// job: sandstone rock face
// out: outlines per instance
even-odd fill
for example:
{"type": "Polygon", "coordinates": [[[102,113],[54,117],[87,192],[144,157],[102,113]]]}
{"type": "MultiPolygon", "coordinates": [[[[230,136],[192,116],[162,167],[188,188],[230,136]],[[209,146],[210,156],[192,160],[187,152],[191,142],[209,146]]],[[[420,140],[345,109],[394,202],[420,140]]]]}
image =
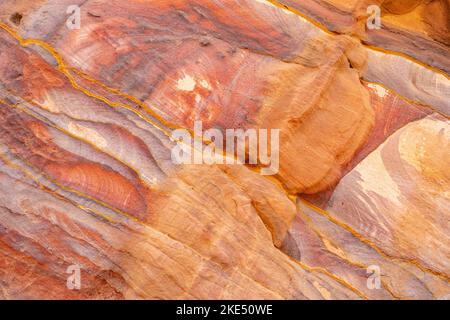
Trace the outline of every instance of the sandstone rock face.
{"type": "MultiPolygon", "coordinates": [[[[71,0],[11,1],[0,2],[0,241],[0,299],[437,299],[450,295],[450,128],[448,118],[450,110],[448,11],[447,1],[377,1],[383,13],[380,30],[365,30],[367,1],[309,0],[266,1],[262,0],[78,1],[71,0]],[[177,129],[193,130],[195,122],[202,121],[203,129],[215,129],[225,135],[227,129],[279,129],[279,170],[272,176],[260,175],[261,164],[226,164],[235,154],[220,154],[221,163],[177,164],[172,157],[177,129]],[[67,6],[78,5],[81,19],[80,28],[67,28],[67,6]],[[81,270],[80,288],[70,288],[68,277],[74,266],[81,270]]],[[[202,141],[200,149],[220,142],[202,141]]],[[[199,150],[189,145],[188,149],[195,155],[199,150]]]]}
{"type": "Polygon", "coordinates": [[[440,213],[449,207],[449,197],[447,187],[449,183],[449,173],[443,160],[447,156],[449,144],[449,121],[432,115],[425,118],[408,124],[392,135],[382,144],[362,161],[347,175],[342,179],[335,190],[327,208],[329,212],[339,212],[340,220],[349,225],[358,228],[361,233],[375,243],[389,248],[389,254],[416,261],[431,270],[448,278],[450,270],[445,262],[449,256],[448,247],[443,246],[438,253],[428,249],[449,242],[448,219],[440,213]],[[383,221],[375,222],[381,216],[383,221]],[[350,184],[353,191],[347,189],[350,184]]]}
{"type": "Polygon", "coordinates": [[[423,62],[443,71],[448,74],[450,70],[449,50],[450,40],[450,13],[448,0],[369,0],[351,0],[347,1],[335,0],[286,0],[270,1],[275,4],[284,7],[313,19],[329,30],[338,33],[355,35],[365,43],[396,53],[407,55],[416,59],[418,63],[423,62]],[[368,29],[366,25],[367,19],[374,12],[368,7],[375,5],[379,7],[381,16],[381,29],[368,29]]]}

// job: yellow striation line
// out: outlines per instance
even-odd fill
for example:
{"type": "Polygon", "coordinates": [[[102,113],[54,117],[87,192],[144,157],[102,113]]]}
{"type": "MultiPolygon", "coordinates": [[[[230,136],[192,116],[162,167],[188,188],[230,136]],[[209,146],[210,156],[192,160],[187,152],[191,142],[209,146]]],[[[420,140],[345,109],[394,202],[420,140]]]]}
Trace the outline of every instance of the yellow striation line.
{"type": "MultiPolygon", "coordinates": [[[[365,44],[359,38],[361,45],[372,50],[380,52],[391,55],[395,55],[411,61],[434,72],[441,74],[445,77],[450,80],[450,76],[445,72],[436,67],[432,66],[421,61],[406,54],[400,52],[394,51],[371,45],[365,44]]],[[[312,24],[326,33],[332,35],[340,35],[341,33],[329,30],[325,25],[311,18],[302,12],[297,9],[291,7],[274,0],[264,0],[283,10],[286,10],[306,20],[312,24]]]]}
{"type": "MultiPolygon", "coordinates": [[[[114,220],[108,216],[102,214],[90,208],[74,203],[70,200],[63,198],[66,201],[76,206],[82,210],[92,212],[111,222],[118,224],[125,225],[121,222],[114,220]]],[[[162,232],[158,230],[156,230],[172,240],[177,242],[188,248],[197,254],[204,259],[206,259],[206,257],[196,250],[183,242],[174,238],[168,234],[162,232]]],[[[38,179],[34,177],[31,173],[27,173],[44,191],[49,193],[60,198],[62,196],[50,190],[45,186],[40,183],[38,179]]],[[[12,163],[6,158],[2,152],[0,152],[0,159],[6,163],[9,166],[24,173],[27,171],[12,163]]],[[[121,213],[146,228],[149,228],[155,231],[154,227],[136,218],[125,213],[121,213]]],[[[245,272],[239,271],[242,275],[257,283],[266,289],[279,295],[279,293],[271,289],[266,287],[259,282],[249,276],[245,272]]],[[[52,182],[61,188],[68,191],[72,192],[65,187],[61,186],[50,179],[48,180],[52,182]]],[[[338,278],[335,280],[345,285],[344,281],[338,278]]],[[[314,268],[309,268],[311,272],[312,271],[319,271],[314,268]]],[[[219,266],[218,262],[212,261],[211,262],[219,266]]],[[[80,194],[78,191],[74,190],[74,193],[80,194]]],[[[302,268],[307,268],[306,266],[302,268]]],[[[47,177],[43,174],[47,179],[47,177]]],[[[329,276],[332,277],[332,275],[329,276]]]]}
{"type": "Polygon", "coordinates": [[[153,110],[151,109],[144,103],[137,98],[133,96],[123,92],[116,88],[111,87],[96,79],[95,79],[84,72],[77,69],[73,67],[67,67],[67,70],[76,74],[80,77],[84,79],[101,87],[110,92],[118,95],[132,102],[141,107],[159,121],[169,128],[174,129],[180,128],[178,126],[169,122],[159,115],[153,110]]]}
{"type": "Polygon", "coordinates": [[[88,199],[105,207],[113,211],[119,215],[126,217],[144,226],[147,226],[144,222],[137,218],[101,200],[95,197],[86,194],[71,187],[65,186],[55,180],[51,178],[46,174],[45,173],[41,173],[43,177],[44,177],[51,182],[63,190],[67,191],[76,195],[83,198],[88,199]]]}
{"type": "Polygon", "coordinates": [[[67,77],[71,84],[73,88],[82,92],[86,95],[101,101],[108,105],[112,107],[122,107],[127,109],[131,111],[160,131],[164,133],[168,137],[172,138],[170,132],[165,129],[143,115],[130,106],[112,101],[104,97],[89,91],[78,84],[73,76],[69,71],[69,70],[60,54],[50,45],[42,40],[30,38],[29,39],[25,39],[18,34],[8,26],[4,23],[0,23],[0,27],[9,33],[13,37],[18,41],[21,46],[25,47],[31,44],[37,45],[44,49],[51,54],[56,61],[58,65],[57,69],[61,72],[67,77]]]}
{"type": "Polygon", "coordinates": [[[289,6],[273,0],[264,0],[279,8],[283,10],[289,11],[289,12],[294,14],[304,19],[326,33],[332,35],[339,35],[340,33],[333,31],[329,30],[325,25],[311,18],[299,10],[289,6]]]}
{"type": "MultiPolygon", "coordinates": [[[[171,129],[180,128],[180,127],[167,121],[150,108],[145,104],[135,97],[127,94],[117,89],[108,86],[93,78],[88,76],[84,73],[73,68],[67,66],[60,54],[48,43],[38,39],[28,38],[26,39],[21,36],[6,24],[0,22],[0,27],[10,34],[14,38],[18,41],[21,46],[25,47],[31,44],[37,45],[44,49],[51,54],[56,61],[58,65],[57,69],[67,77],[73,88],[84,93],[86,95],[101,101],[112,107],[121,107],[127,109],[163,133],[172,140],[174,140],[170,132],[129,105],[112,101],[105,97],[88,90],[77,83],[70,71],[74,72],[87,80],[97,84],[111,92],[126,98],[140,106],[165,126],[171,129]]],[[[205,140],[206,144],[210,142],[209,140],[205,140]]]]}
{"type": "Polygon", "coordinates": [[[345,281],[332,273],[321,267],[313,267],[308,265],[293,258],[286,254],[287,257],[294,263],[298,265],[303,269],[309,272],[318,272],[326,275],[352,291],[365,300],[369,300],[370,299],[361,292],[350,284],[345,281]]]}
{"type": "MultiPolygon", "coordinates": [[[[304,218],[303,220],[308,226],[312,230],[313,230],[320,239],[320,240],[325,246],[325,240],[329,242],[336,247],[339,248],[339,246],[335,245],[334,242],[321,233],[314,225],[313,221],[312,220],[308,215],[301,212],[300,211],[300,215],[304,218]]],[[[343,260],[347,263],[356,267],[366,270],[368,269],[368,266],[362,264],[351,260],[347,257],[343,257],[338,255],[331,252],[334,255],[343,260]]],[[[402,298],[393,293],[386,284],[384,280],[381,277],[381,282],[383,285],[384,289],[396,299],[401,300],[402,298]]]]}
{"type": "MultiPolygon", "coordinates": [[[[147,226],[144,222],[137,218],[127,213],[126,213],[119,209],[114,207],[103,201],[95,197],[86,194],[71,187],[65,186],[61,184],[55,180],[51,178],[45,173],[41,172],[42,176],[57,186],[61,189],[69,192],[74,194],[78,196],[92,201],[113,211],[118,214],[126,217],[144,226],[147,226]]],[[[108,220],[116,222],[112,218],[108,218],[108,220]]],[[[31,172],[28,176],[32,177],[31,172]]],[[[33,178],[34,181],[37,181],[36,178],[33,178]]],[[[22,158],[21,160],[26,163],[22,158]]],[[[43,186],[46,188],[48,187],[43,186]]],[[[107,216],[102,216],[105,217],[107,216]]]]}
{"type": "MultiPolygon", "coordinates": [[[[0,22],[0,27],[6,31],[19,42],[19,44],[23,47],[27,46],[31,44],[35,44],[41,47],[51,54],[57,62],[58,66],[57,69],[67,77],[73,88],[83,93],[88,96],[99,100],[112,107],[121,107],[127,109],[135,114],[140,118],[160,131],[172,141],[176,141],[184,144],[198,151],[199,151],[184,141],[173,138],[170,132],[153,121],[130,106],[125,104],[114,102],[100,95],[91,92],[79,85],[69,70],[60,54],[51,46],[46,42],[36,39],[25,39],[18,34],[8,26],[5,24],[0,22]]],[[[128,98],[134,102],[138,101],[140,106],[141,106],[151,113],[154,112],[136,98],[102,84],[98,81],[91,78],[94,81],[103,87],[115,93],[128,98]]],[[[174,125],[166,125],[166,123],[161,117],[161,121],[165,126],[170,127],[174,125]]],[[[206,140],[205,143],[209,143],[211,141],[206,140]]],[[[155,118],[160,118],[157,114],[155,118]]],[[[71,70],[75,70],[72,67],[71,70]]]]}
{"type": "MultiPolygon", "coordinates": [[[[18,34],[8,26],[5,24],[0,22],[0,27],[9,33],[12,37],[16,39],[23,48],[31,44],[35,44],[41,47],[51,54],[57,62],[58,66],[57,69],[67,77],[73,88],[83,93],[88,96],[99,100],[112,107],[122,107],[132,112],[168,137],[172,141],[176,141],[186,145],[198,151],[200,151],[184,141],[173,138],[170,132],[130,106],[125,104],[112,101],[102,96],[92,92],[79,85],[69,70],[74,70],[76,69],[67,67],[61,55],[49,44],[41,40],[31,38],[25,39],[18,34]]],[[[94,82],[112,92],[120,95],[138,104],[160,121],[165,126],[171,128],[175,128],[175,125],[169,123],[150,109],[136,98],[131,96],[116,89],[109,87],[95,79],[91,78],[89,81],[94,82]]],[[[206,144],[211,143],[211,141],[202,139],[206,144]]],[[[82,72],[79,70],[77,74],[82,75],[82,72]]],[[[192,133],[189,129],[188,131],[192,133]]]]}
{"type": "Polygon", "coordinates": [[[338,220],[332,216],[327,212],[304,199],[298,197],[299,200],[305,205],[317,213],[325,217],[332,222],[337,225],[345,229],[362,242],[366,244],[376,251],[381,255],[391,260],[397,260],[411,264],[415,266],[424,272],[430,273],[450,283],[450,278],[446,275],[440,272],[431,269],[421,265],[419,262],[414,259],[409,259],[398,257],[392,256],[387,253],[376,245],[371,241],[365,238],[360,234],[352,228],[346,224],[338,220]]]}
{"type": "MultiPolygon", "coordinates": [[[[72,188],[64,186],[42,173],[44,177],[62,189],[75,194],[83,198],[86,198],[110,209],[119,214],[131,219],[141,225],[145,227],[152,227],[147,224],[139,219],[116,208],[96,198],[92,197],[72,188]]],[[[351,290],[357,294],[361,297],[367,300],[368,298],[358,290],[346,282],[335,275],[322,268],[318,267],[311,267],[301,262],[295,260],[290,257],[289,258],[304,269],[311,272],[319,272],[328,276],[351,290]]],[[[57,195],[39,182],[39,180],[26,170],[14,165],[15,169],[19,170],[27,174],[32,180],[36,181],[41,188],[54,195],[57,195]]],[[[88,210],[106,219],[111,222],[119,223],[110,217],[93,210],[84,206],[77,204],[73,204],[75,205],[84,211],[88,210]]],[[[0,98],[0,102],[4,103],[4,104],[17,109],[17,106],[13,106],[0,98]]],[[[4,159],[3,158],[0,153],[0,158],[4,159]]]]}
{"type": "MultiPolygon", "coordinates": [[[[114,207],[103,201],[95,197],[93,197],[75,189],[63,185],[51,178],[46,174],[42,172],[42,176],[63,190],[73,193],[80,197],[88,199],[101,205],[115,212],[120,215],[124,216],[137,222],[143,225],[147,225],[144,222],[137,218],[127,213],[126,213],[119,209],[114,207]]],[[[28,173],[28,175],[25,171],[21,171],[25,173],[29,176],[32,177],[34,181],[39,181],[30,173],[28,173]]],[[[25,162],[26,161],[22,159],[22,161],[24,161],[25,162]]],[[[38,183],[41,185],[43,184],[38,183]]],[[[46,188],[48,187],[43,186],[46,188]]]]}
{"type": "MultiPolygon", "coordinates": [[[[0,27],[6,31],[18,41],[21,46],[27,46],[31,44],[35,44],[41,47],[51,54],[57,62],[58,66],[58,70],[62,72],[69,80],[72,86],[76,89],[82,92],[88,96],[99,100],[112,107],[123,107],[131,111],[144,120],[162,132],[172,140],[174,140],[169,132],[140,113],[130,106],[123,104],[114,102],[104,97],[89,91],[78,84],[69,70],[61,56],[56,51],[56,50],[47,43],[41,40],[35,39],[25,39],[15,32],[10,27],[3,23],[0,23],[0,27]]],[[[318,22],[311,19],[299,11],[280,4],[278,2],[271,0],[265,0],[285,10],[287,10],[305,19],[314,25],[318,27],[327,33],[332,34],[337,34],[330,31],[318,22]]],[[[448,79],[448,75],[440,70],[429,66],[421,62],[406,55],[391,51],[362,44],[363,45],[372,49],[387,53],[401,56],[425,67],[435,72],[438,72],[442,74],[448,79]]],[[[106,85],[102,85],[102,87],[106,88],[110,91],[121,95],[134,102],[139,101],[138,105],[145,106],[146,111],[149,108],[135,98],[120,92],[116,89],[107,87],[106,85]]],[[[449,281],[446,276],[432,270],[430,270],[421,266],[414,261],[409,261],[421,269],[444,278],[449,281]]],[[[139,219],[122,212],[120,212],[138,222],[142,223],[139,219]]],[[[356,236],[356,232],[352,232],[350,227],[342,224],[342,226],[356,236]]],[[[366,239],[362,240],[360,235],[358,234],[358,238],[365,243],[369,242],[372,247],[376,247],[366,239]]],[[[329,219],[338,224],[340,223],[327,214],[325,216],[329,219]]],[[[66,189],[53,181],[52,182],[64,189],[66,189]]],[[[119,210],[111,207],[109,208],[115,211],[119,210]]],[[[382,252],[381,249],[377,248],[377,252],[382,252]]],[[[287,193],[290,199],[292,200],[292,196],[287,193]]],[[[74,190],[70,192],[78,193],[78,191],[74,190]]],[[[97,202],[93,197],[92,200],[97,202]]],[[[110,205],[103,204],[107,207],[110,205]]],[[[302,198],[301,202],[305,202],[302,198]]],[[[388,255],[382,254],[388,257],[388,255]]]]}
{"type": "MultiPolygon", "coordinates": [[[[186,130],[190,132],[193,138],[198,137],[194,133],[192,129],[188,129],[180,127],[180,126],[170,122],[165,119],[150,108],[144,103],[134,96],[128,94],[116,88],[111,87],[81,71],[73,67],[68,67],[67,69],[78,75],[80,77],[103,88],[111,93],[116,94],[124,98],[125,98],[141,107],[162,123],[167,127],[171,129],[182,129],[186,130]]],[[[203,137],[198,138],[207,144],[213,142],[203,137]]]]}
{"type": "MultiPolygon", "coordinates": [[[[43,48],[47,51],[54,57],[58,64],[58,69],[67,77],[74,88],[83,92],[88,96],[98,99],[113,107],[125,107],[139,116],[167,135],[167,136],[173,140],[169,132],[168,132],[149,120],[131,107],[123,104],[113,102],[106,98],[98,95],[89,91],[77,84],[74,78],[65,64],[61,56],[48,44],[40,40],[34,39],[25,39],[16,33],[6,25],[0,22],[0,27],[2,28],[12,35],[22,46],[26,46],[30,44],[35,44],[43,48]]],[[[98,203],[110,209],[119,214],[123,215],[144,226],[149,226],[145,223],[137,218],[107,204],[99,199],[92,197],[72,188],[64,186],[43,174],[47,179],[62,189],[70,192],[98,203]]],[[[367,299],[364,295],[345,281],[330,273],[324,269],[316,267],[310,267],[304,264],[294,260],[298,264],[308,271],[313,271],[320,272],[327,275],[356,293],[362,298],[367,299]]],[[[138,100],[115,89],[96,82],[108,90],[127,98],[141,106],[145,106],[141,102],[137,103],[138,100]]],[[[113,221],[112,218],[99,214],[104,218],[113,221]]],[[[85,211],[86,207],[77,204],[77,207],[81,208],[85,211]]],[[[11,106],[7,102],[2,100],[5,104],[11,106]]],[[[37,181],[41,185],[32,175],[34,181],[37,181]]]]}

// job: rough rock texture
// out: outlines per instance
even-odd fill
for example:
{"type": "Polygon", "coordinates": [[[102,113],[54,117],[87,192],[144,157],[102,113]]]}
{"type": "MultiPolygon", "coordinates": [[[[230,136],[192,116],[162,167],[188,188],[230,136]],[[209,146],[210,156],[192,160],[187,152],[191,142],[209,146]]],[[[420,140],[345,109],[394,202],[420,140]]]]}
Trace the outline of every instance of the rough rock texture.
{"type": "Polygon", "coordinates": [[[448,74],[450,70],[449,46],[450,42],[450,2],[446,0],[278,0],[270,1],[275,4],[286,7],[310,18],[333,32],[354,35],[361,39],[364,43],[409,56],[430,65],[442,70],[448,74]],[[365,24],[372,11],[367,8],[376,4],[380,8],[381,18],[381,29],[368,29],[365,24]]]}
{"type": "Polygon", "coordinates": [[[433,20],[430,15],[449,4],[445,1],[377,1],[387,13],[381,30],[364,31],[365,1],[310,0],[302,1],[227,0],[75,1],[62,0],[22,1],[2,0],[0,6],[0,297],[4,299],[28,298],[107,299],[434,299],[450,295],[450,167],[450,128],[448,118],[450,107],[448,17],[445,12],[433,20]],[[261,176],[256,165],[179,165],[172,163],[173,129],[192,129],[196,120],[202,120],[204,129],[280,129],[280,170],[275,176],[261,176]],[[81,29],[70,30],[65,26],[68,5],[80,5],[81,29]],[[68,266],[81,266],[81,289],[71,291],[67,286],[68,266]],[[381,288],[369,287],[367,267],[375,265],[381,269],[381,288]],[[420,25],[410,22],[421,16],[420,25]]]}
{"type": "Polygon", "coordinates": [[[450,270],[446,262],[449,258],[448,246],[442,246],[438,252],[429,249],[449,242],[449,220],[440,213],[449,208],[450,200],[447,188],[449,184],[449,172],[446,163],[442,161],[448,154],[450,140],[449,121],[432,115],[425,118],[408,124],[392,135],[373,152],[362,161],[347,175],[342,179],[335,190],[327,208],[329,212],[338,214],[341,221],[353,227],[357,227],[361,233],[377,244],[389,248],[389,254],[416,261],[422,265],[449,278],[450,270]],[[382,222],[377,222],[382,216],[382,222]]]}

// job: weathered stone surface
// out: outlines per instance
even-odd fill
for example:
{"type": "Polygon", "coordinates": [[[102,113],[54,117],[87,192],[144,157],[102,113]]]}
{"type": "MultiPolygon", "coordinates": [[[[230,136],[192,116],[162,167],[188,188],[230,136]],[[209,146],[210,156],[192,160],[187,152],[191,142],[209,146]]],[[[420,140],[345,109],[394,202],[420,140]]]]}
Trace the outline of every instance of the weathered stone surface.
{"type": "Polygon", "coordinates": [[[400,129],[361,162],[346,176],[342,179],[335,190],[327,208],[331,212],[335,212],[344,223],[348,224],[378,245],[385,247],[389,254],[416,261],[430,269],[449,278],[450,270],[446,262],[449,258],[449,220],[448,211],[450,198],[448,193],[450,182],[447,158],[450,145],[449,120],[433,115],[411,123],[400,129]],[[352,192],[347,188],[351,185],[352,192]],[[438,246],[439,250],[432,250],[438,246]]]}
{"type": "Polygon", "coordinates": [[[0,249],[0,298],[103,299],[436,299],[450,295],[449,209],[449,89],[448,64],[445,13],[431,22],[430,15],[448,2],[378,2],[390,15],[383,18],[382,31],[364,31],[365,1],[281,1],[290,7],[263,0],[78,1],[54,0],[29,2],[8,0],[0,2],[0,249]],[[260,175],[257,165],[177,165],[171,160],[175,128],[191,129],[201,119],[204,129],[280,129],[280,172],[270,177],[260,175]],[[81,29],[66,28],[67,6],[76,4],[81,8],[81,29]],[[67,267],[81,266],[81,290],[67,288],[67,267]],[[375,290],[368,285],[368,266],[381,269],[381,287],[375,290]],[[399,52],[403,55],[366,46],[365,42],[399,52]],[[312,21],[326,21],[331,33],[312,21]],[[305,18],[291,8],[307,9],[305,18]],[[418,16],[424,20],[418,25],[409,23],[418,16]],[[430,49],[411,54],[415,46],[430,49]],[[407,40],[420,34],[416,43],[407,40]]]}
{"type": "MultiPolygon", "coordinates": [[[[448,266],[449,230],[449,182],[448,169],[449,125],[448,120],[439,115],[433,114],[407,124],[390,136],[343,178],[332,192],[323,195],[318,199],[313,199],[322,209],[299,203],[302,213],[291,229],[283,249],[293,255],[298,251],[302,252],[301,260],[311,265],[325,266],[326,262],[320,253],[324,252],[333,261],[338,274],[346,274],[347,270],[343,265],[350,264],[361,272],[369,265],[377,265],[385,277],[384,289],[394,297],[408,299],[414,298],[435,299],[448,296],[450,275],[448,266]],[[306,230],[309,223],[316,233],[306,230]],[[302,241],[314,243],[311,248],[302,241]],[[303,248],[297,249],[300,243],[303,248]]],[[[356,276],[356,270],[351,276],[356,276]]]]}
{"type": "Polygon", "coordinates": [[[450,70],[449,50],[450,40],[450,7],[448,0],[350,0],[346,1],[338,0],[280,0],[271,2],[281,6],[286,6],[303,14],[334,32],[338,33],[355,35],[367,44],[406,55],[442,70],[448,74],[450,70]],[[375,4],[380,8],[381,18],[381,29],[368,29],[366,25],[367,19],[374,12],[367,9],[375,4]]]}
{"type": "MultiPolygon", "coordinates": [[[[242,32],[237,35],[228,30],[239,27],[232,25],[227,27],[202,24],[193,29],[190,20],[202,18],[199,12],[211,12],[228,22],[235,13],[231,7],[216,7],[216,3],[200,1],[196,6],[178,1],[179,11],[157,2],[152,10],[149,4],[137,2],[126,10],[122,1],[106,7],[105,16],[125,19],[128,23],[115,24],[115,20],[86,17],[82,28],[69,33],[62,29],[56,29],[57,35],[40,35],[32,17],[24,23],[24,36],[38,36],[42,39],[60,39],[49,42],[59,51],[69,67],[80,69],[91,77],[133,95],[142,101],[145,111],[167,121],[169,125],[193,128],[194,120],[202,120],[204,128],[281,128],[280,178],[290,192],[311,192],[322,189],[339,178],[341,168],[364,141],[372,125],[373,119],[367,95],[359,81],[357,71],[351,69],[346,55],[356,44],[348,37],[325,40],[326,34],[287,12],[279,12],[288,25],[300,27],[280,31],[281,22],[274,20],[274,24],[257,24],[251,28],[246,24],[241,26],[242,32]],[[269,31],[264,29],[272,29],[273,37],[289,39],[287,43],[268,43],[265,39],[269,31]],[[167,39],[167,25],[172,24],[174,19],[181,30],[167,39]],[[111,48],[111,40],[116,37],[122,39],[122,49],[111,48]],[[133,11],[146,13],[137,22],[132,20],[133,11]],[[313,145],[323,145],[322,150],[314,154],[310,151],[313,145]],[[305,43],[303,34],[310,29],[310,40],[305,43]],[[137,32],[143,33],[136,41],[132,35],[137,32]],[[250,33],[255,26],[261,30],[257,33],[250,33]],[[202,41],[207,41],[208,45],[202,47],[202,41]],[[181,54],[183,59],[173,58],[181,54]],[[336,131],[343,133],[335,137],[336,131]],[[135,52],[141,52],[140,59],[135,52]],[[311,86],[315,92],[311,94],[311,86]]],[[[277,9],[262,3],[250,1],[249,7],[241,9],[268,15],[277,9]]],[[[99,3],[83,4],[86,12],[97,12],[99,3]]]]}

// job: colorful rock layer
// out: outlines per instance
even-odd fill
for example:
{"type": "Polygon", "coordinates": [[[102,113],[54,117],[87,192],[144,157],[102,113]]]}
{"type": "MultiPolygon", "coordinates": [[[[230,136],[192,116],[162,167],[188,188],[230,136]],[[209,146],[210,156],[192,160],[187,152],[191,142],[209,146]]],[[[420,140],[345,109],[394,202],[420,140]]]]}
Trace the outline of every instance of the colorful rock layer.
{"type": "Polygon", "coordinates": [[[450,21],[448,0],[387,1],[343,0],[130,0],[6,0],[0,1],[0,299],[450,299],[450,21]],[[206,129],[280,129],[279,173],[265,177],[252,165],[203,164],[177,165],[171,159],[174,129],[191,129],[200,119],[206,129]],[[367,6],[375,4],[381,8],[381,29],[366,29],[367,6]],[[68,6],[79,5],[81,18],[80,29],[67,28],[68,6]],[[80,267],[80,288],[68,287],[71,265],[80,267]]]}

